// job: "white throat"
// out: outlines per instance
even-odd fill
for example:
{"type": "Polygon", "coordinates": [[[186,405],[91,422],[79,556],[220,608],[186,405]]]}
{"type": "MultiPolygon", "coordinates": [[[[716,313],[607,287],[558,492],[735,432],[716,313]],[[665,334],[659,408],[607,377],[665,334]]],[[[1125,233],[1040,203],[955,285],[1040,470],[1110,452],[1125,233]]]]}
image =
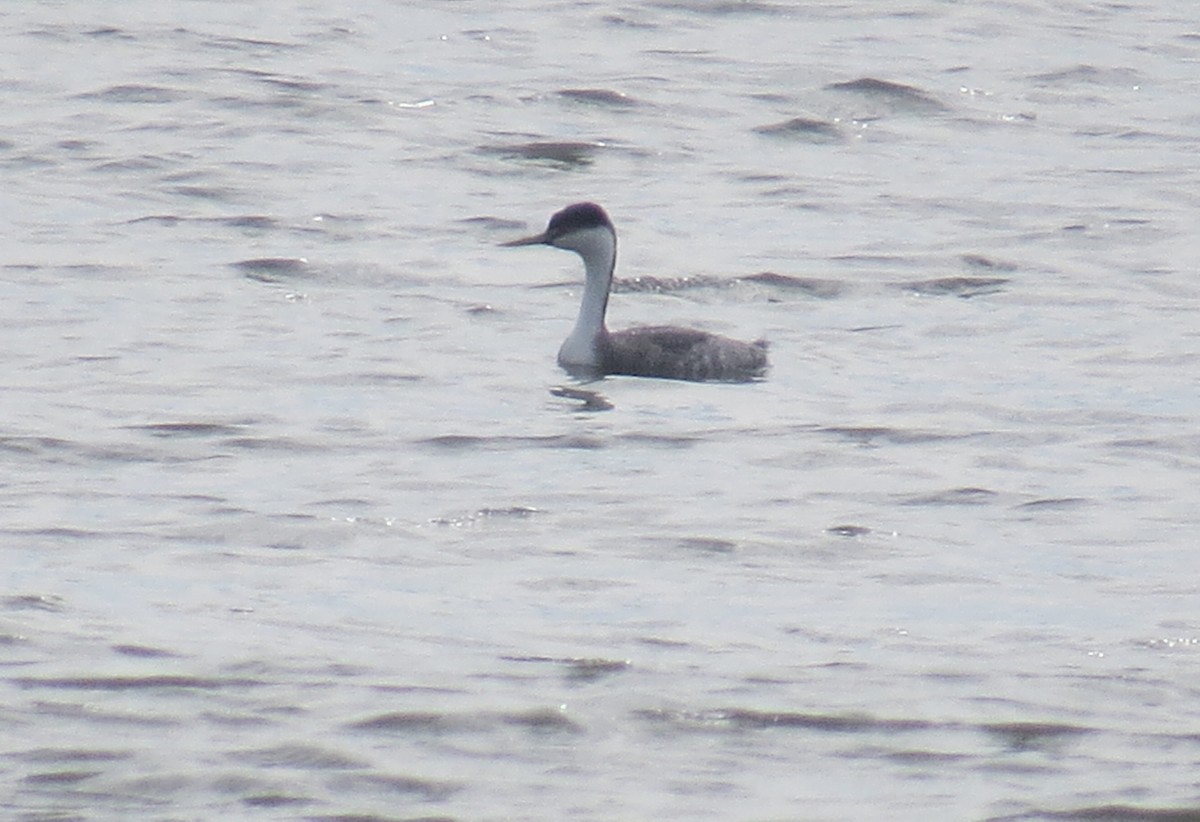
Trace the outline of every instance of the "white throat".
{"type": "Polygon", "coordinates": [[[605,314],[615,265],[616,241],[614,232],[608,227],[599,226],[572,232],[554,243],[556,247],[576,251],[583,259],[586,275],[581,305],[574,328],[558,351],[558,362],[564,366],[599,366],[601,359],[599,341],[605,333],[605,314]]]}

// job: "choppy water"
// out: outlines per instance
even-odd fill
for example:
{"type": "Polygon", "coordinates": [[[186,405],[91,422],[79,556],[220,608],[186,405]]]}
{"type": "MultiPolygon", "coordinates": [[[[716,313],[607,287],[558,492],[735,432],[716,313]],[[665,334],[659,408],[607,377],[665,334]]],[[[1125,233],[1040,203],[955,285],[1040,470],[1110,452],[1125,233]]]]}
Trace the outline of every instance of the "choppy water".
{"type": "Polygon", "coordinates": [[[1200,23],[1191,4],[636,2],[614,5],[541,2],[436,4],[10,3],[0,10],[4,251],[0,271],[0,563],[0,816],[17,820],[194,819],[1200,819],[1199,292],[1200,23]],[[563,395],[554,353],[574,318],[581,270],[571,254],[495,247],[585,197],[606,204],[621,233],[623,287],[611,304],[611,325],[669,321],[772,342],[773,371],[757,385],[703,385],[617,378],[590,385],[594,403],[563,395]]]}

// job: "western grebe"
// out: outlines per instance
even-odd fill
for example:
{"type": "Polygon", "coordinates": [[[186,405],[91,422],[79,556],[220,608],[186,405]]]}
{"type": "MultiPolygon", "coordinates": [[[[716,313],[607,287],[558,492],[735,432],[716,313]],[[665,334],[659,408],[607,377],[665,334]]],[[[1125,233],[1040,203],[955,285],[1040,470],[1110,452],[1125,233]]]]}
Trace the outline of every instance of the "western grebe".
{"type": "Polygon", "coordinates": [[[558,351],[558,364],[568,371],[580,376],[624,375],[698,381],[745,382],[761,377],[767,366],[766,341],[747,343],[698,330],[669,326],[636,327],[610,334],[605,325],[605,315],[615,266],[617,233],[602,207],[587,202],[570,205],[552,216],[544,233],[504,243],[508,247],[543,244],[577,252],[584,262],[586,277],[580,310],[573,330],[558,351]]]}

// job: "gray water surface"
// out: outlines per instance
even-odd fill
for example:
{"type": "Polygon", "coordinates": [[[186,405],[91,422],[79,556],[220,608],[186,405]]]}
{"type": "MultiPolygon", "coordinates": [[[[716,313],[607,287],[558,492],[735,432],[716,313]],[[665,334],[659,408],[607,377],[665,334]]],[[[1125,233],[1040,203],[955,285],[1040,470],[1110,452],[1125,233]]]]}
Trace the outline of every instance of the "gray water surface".
{"type": "Polygon", "coordinates": [[[1191,4],[652,2],[597,4],[237,4],[17,2],[3,8],[0,293],[0,816],[17,820],[236,819],[394,820],[1181,819],[1200,817],[1200,482],[1200,243],[1200,23],[1191,4]],[[578,307],[581,266],[569,253],[497,247],[582,198],[604,203],[619,228],[621,254],[609,325],[670,322],[771,343],[772,370],[762,383],[715,385],[618,378],[578,386],[553,361],[578,307]]]}

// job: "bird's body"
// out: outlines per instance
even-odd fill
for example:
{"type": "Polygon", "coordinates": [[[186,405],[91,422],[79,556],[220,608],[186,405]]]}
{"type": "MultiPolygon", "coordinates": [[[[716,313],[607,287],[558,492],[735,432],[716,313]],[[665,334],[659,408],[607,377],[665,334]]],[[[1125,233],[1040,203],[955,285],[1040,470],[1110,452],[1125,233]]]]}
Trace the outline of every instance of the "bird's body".
{"type": "Polygon", "coordinates": [[[558,362],[566,370],[583,376],[624,375],[698,381],[750,381],[762,376],[767,366],[766,341],[747,343],[699,330],[670,326],[637,327],[616,332],[606,330],[605,315],[615,267],[616,233],[603,209],[592,203],[578,203],[555,213],[544,233],[504,244],[510,246],[545,244],[577,252],[584,262],[586,273],[584,291],[575,327],[559,349],[558,362]]]}
{"type": "Polygon", "coordinates": [[[766,342],[762,340],[748,344],[699,330],[672,326],[634,327],[610,334],[598,344],[602,354],[601,369],[602,373],[698,381],[716,380],[731,381],[747,381],[761,376],[767,365],[766,342]]]}

